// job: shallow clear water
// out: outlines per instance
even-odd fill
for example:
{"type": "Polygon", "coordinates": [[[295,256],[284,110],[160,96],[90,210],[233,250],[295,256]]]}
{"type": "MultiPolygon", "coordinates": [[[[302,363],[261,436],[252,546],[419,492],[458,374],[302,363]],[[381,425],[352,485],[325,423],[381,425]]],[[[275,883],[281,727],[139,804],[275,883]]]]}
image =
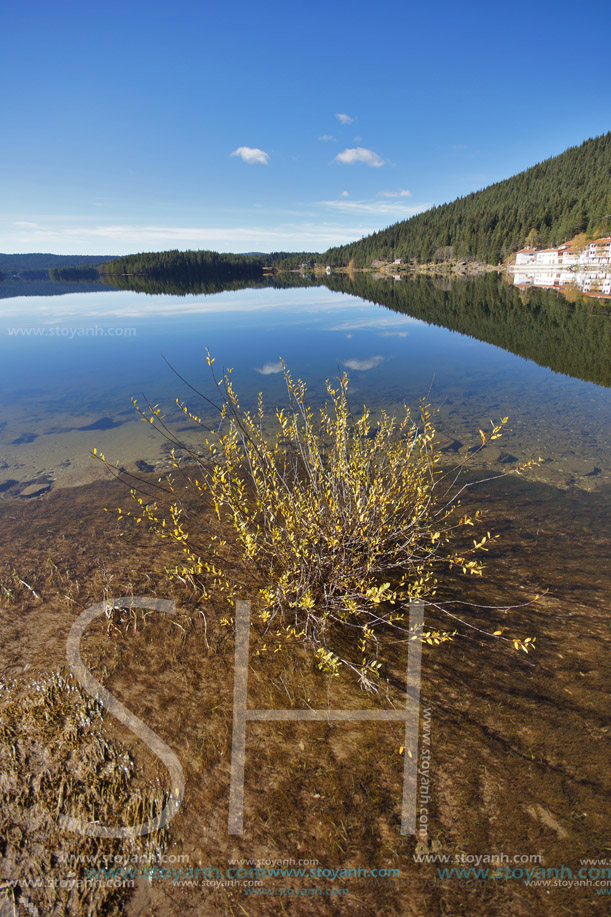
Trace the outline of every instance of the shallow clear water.
{"type": "Polygon", "coordinates": [[[478,442],[478,428],[509,414],[509,431],[500,443],[504,456],[492,455],[488,463],[494,466],[507,457],[545,459],[535,476],[558,486],[597,490],[610,480],[607,462],[611,392],[605,387],[558,373],[495,346],[325,287],[283,289],[248,289],[211,295],[153,296],[124,290],[69,294],[59,297],[20,297],[0,302],[0,487],[6,479],[27,483],[45,474],[58,485],[78,483],[100,475],[103,470],[88,457],[94,446],[125,465],[137,459],[159,461],[163,442],[133,411],[131,397],[160,404],[177,423],[187,441],[198,441],[174,409],[177,396],[200,410],[196,395],[169,369],[164,357],[193,385],[212,395],[205,347],[216,357],[215,367],[234,367],[234,383],[247,407],[261,390],[268,405],[284,399],[280,358],[307,383],[314,405],[324,398],[324,380],[347,370],[353,407],[398,409],[404,401],[414,409],[423,395],[440,408],[439,429],[465,446],[478,442]]]}

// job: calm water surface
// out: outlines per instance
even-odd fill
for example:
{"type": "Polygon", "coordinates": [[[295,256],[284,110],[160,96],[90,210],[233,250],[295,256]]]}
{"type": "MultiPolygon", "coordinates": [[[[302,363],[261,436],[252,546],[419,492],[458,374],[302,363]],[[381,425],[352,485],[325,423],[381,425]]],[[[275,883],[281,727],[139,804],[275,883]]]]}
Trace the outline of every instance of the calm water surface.
{"type": "Polygon", "coordinates": [[[287,289],[247,289],[211,295],[157,295],[113,290],[48,297],[22,297],[0,300],[0,485],[6,494],[43,477],[55,486],[74,484],[98,477],[104,470],[88,456],[95,446],[124,465],[139,459],[154,463],[163,459],[163,441],[134,414],[131,397],[161,404],[188,443],[198,441],[174,407],[176,397],[201,410],[196,397],[169,368],[164,357],[193,385],[212,394],[204,348],[209,347],[219,366],[233,366],[235,385],[247,406],[261,390],[268,405],[284,400],[280,358],[308,384],[313,404],[323,401],[325,379],[347,370],[353,406],[398,409],[404,401],[415,409],[423,395],[440,409],[438,429],[454,440],[451,450],[476,443],[478,427],[509,414],[511,428],[486,463],[500,470],[510,456],[520,459],[540,456],[544,461],[535,476],[562,489],[603,490],[608,482],[610,390],[604,386],[559,373],[493,345],[347,294],[313,286],[287,289]]]}

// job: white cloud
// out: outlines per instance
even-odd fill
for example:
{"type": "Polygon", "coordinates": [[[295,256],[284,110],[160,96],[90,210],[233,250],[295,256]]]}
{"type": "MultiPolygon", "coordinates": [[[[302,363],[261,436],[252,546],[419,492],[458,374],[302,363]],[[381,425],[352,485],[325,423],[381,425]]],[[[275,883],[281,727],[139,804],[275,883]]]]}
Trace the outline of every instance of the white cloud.
{"type": "Polygon", "coordinates": [[[320,201],[320,205],[342,213],[363,214],[386,216],[392,216],[406,218],[428,209],[433,206],[429,203],[409,205],[398,201],[380,200],[369,201],[365,200],[352,200],[340,199],[342,200],[320,201]]]}
{"type": "Polygon", "coordinates": [[[387,331],[385,332],[378,332],[378,336],[385,337],[406,337],[409,332],[403,331],[387,331]]]}
{"type": "Polygon", "coordinates": [[[354,122],[355,118],[352,117],[345,113],[337,113],[335,116],[340,122],[343,126],[354,122]]]}
{"type": "Polygon", "coordinates": [[[58,214],[52,221],[44,217],[37,224],[37,228],[15,225],[14,221],[0,226],[0,251],[9,251],[17,253],[42,251],[63,254],[98,254],[118,255],[144,251],[159,251],[178,248],[191,249],[208,249],[232,252],[289,250],[302,251],[324,251],[328,248],[354,241],[379,229],[379,225],[372,219],[342,220],[327,220],[322,216],[299,220],[264,222],[270,218],[265,214],[257,215],[260,222],[237,222],[231,227],[220,225],[184,225],[87,222],[87,217],[66,217],[58,214]]]}
{"type": "Polygon", "coordinates": [[[404,190],[394,191],[382,191],[378,192],[377,197],[392,198],[411,197],[411,192],[405,188],[404,190]]]}
{"type": "Polygon", "coordinates": [[[376,153],[369,149],[361,147],[347,149],[337,155],[334,160],[343,164],[363,163],[371,167],[378,168],[385,164],[384,160],[376,153]]]}
{"type": "MultiPolygon", "coordinates": [[[[68,321],[72,324],[114,318],[122,320],[181,315],[218,315],[219,302],[215,297],[191,296],[144,297],[140,294],[127,291],[109,291],[108,295],[97,293],[68,294],[61,297],[20,297],[2,300],[0,311],[0,328],[6,328],[5,321],[10,317],[9,325],[18,324],[27,312],[27,325],[35,318],[37,323],[52,324],[68,321]]],[[[304,314],[316,318],[322,330],[341,333],[342,347],[344,337],[352,336],[353,331],[373,332],[416,324],[424,326],[424,322],[404,315],[392,314],[372,319],[369,304],[351,295],[335,293],[322,287],[317,290],[290,289],[285,291],[282,297],[270,297],[268,289],[224,293],[222,301],[223,313],[239,316],[251,316],[256,324],[261,325],[256,316],[264,314],[271,318],[277,312],[285,311],[290,305],[292,313],[301,324],[304,314]]],[[[275,367],[273,361],[259,368],[275,367]]]]}
{"type": "Polygon", "coordinates": [[[238,156],[245,162],[250,164],[257,163],[267,165],[269,162],[270,158],[269,154],[258,148],[253,148],[245,146],[239,147],[229,155],[233,157],[238,156]]]}
{"type": "Polygon", "coordinates": [[[326,134],[325,134],[318,137],[318,140],[324,142],[337,142],[337,140],[334,136],[326,134]]]}
{"type": "Polygon", "coordinates": [[[350,193],[346,190],[345,190],[341,192],[341,196],[342,198],[346,198],[350,196],[350,193]]]}
{"type": "Polygon", "coordinates": [[[282,364],[279,360],[275,362],[266,362],[263,366],[259,368],[255,368],[255,371],[263,375],[267,375],[280,373],[284,370],[282,364]]]}
{"type": "Polygon", "coordinates": [[[340,332],[369,331],[377,332],[398,329],[403,329],[408,325],[416,324],[421,325],[425,324],[422,320],[416,319],[410,316],[402,315],[382,315],[372,318],[366,315],[361,319],[352,317],[350,319],[336,323],[326,330],[340,332]]]}
{"type": "Polygon", "coordinates": [[[23,221],[16,221],[14,225],[24,228],[35,229],[39,229],[39,224],[35,222],[23,221]]]}
{"type": "Polygon", "coordinates": [[[377,367],[380,363],[384,361],[384,356],[377,355],[362,360],[356,359],[351,359],[343,361],[343,364],[349,368],[356,371],[367,371],[377,367]]]}

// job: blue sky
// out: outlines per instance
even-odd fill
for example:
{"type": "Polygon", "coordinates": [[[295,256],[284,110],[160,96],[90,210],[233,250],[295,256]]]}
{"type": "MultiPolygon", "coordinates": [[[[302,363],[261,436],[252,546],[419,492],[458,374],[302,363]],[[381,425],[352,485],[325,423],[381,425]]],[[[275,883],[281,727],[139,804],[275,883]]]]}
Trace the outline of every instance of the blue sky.
{"type": "Polygon", "coordinates": [[[353,239],[501,179],[610,128],[611,92],[603,63],[608,59],[609,5],[597,0],[577,9],[573,2],[510,4],[439,2],[311,2],[307,4],[205,0],[179,3],[106,0],[96,4],[59,0],[4,0],[0,41],[0,177],[0,251],[114,254],[169,248],[210,248],[227,251],[318,250],[353,239]]]}

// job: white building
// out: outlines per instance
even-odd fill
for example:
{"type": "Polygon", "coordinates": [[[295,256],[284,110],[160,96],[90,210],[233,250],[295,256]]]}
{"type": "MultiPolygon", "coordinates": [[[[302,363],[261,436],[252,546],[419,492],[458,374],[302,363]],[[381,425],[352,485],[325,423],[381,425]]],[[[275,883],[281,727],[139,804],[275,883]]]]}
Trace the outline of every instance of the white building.
{"type": "Polygon", "coordinates": [[[573,265],[578,263],[579,253],[577,249],[567,244],[560,247],[559,250],[560,258],[563,265],[573,265]]]}
{"type": "Polygon", "coordinates": [[[533,263],[535,259],[536,250],[532,248],[525,248],[517,252],[516,257],[516,264],[521,265],[533,263]]]}
{"type": "Polygon", "coordinates": [[[611,295],[611,236],[592,241],[580,248],[571,243],[566,243],[558,247],[539,250],[527,247],[517,252],[515,262],[509,265],[509,270],[514,276],[514,283],[521,286],[532,285],[541,287],[561,289],[570,286],[575,286],[582,292],[592,295],[605,297],[611,295]]]}
{"type": "Polygon", "coordinates": [[[600,265],[611,263],[611,237],[600,239],[588,243],[585,247],[582,253],[583,263],[600,265]]]}
{"type": "Polygon", "coordinates": [[[554,248],[541,250],[536,252],[535,259],[535,263],[547,265],[556,265],[560,262],[559,250],[554,248]]]}

